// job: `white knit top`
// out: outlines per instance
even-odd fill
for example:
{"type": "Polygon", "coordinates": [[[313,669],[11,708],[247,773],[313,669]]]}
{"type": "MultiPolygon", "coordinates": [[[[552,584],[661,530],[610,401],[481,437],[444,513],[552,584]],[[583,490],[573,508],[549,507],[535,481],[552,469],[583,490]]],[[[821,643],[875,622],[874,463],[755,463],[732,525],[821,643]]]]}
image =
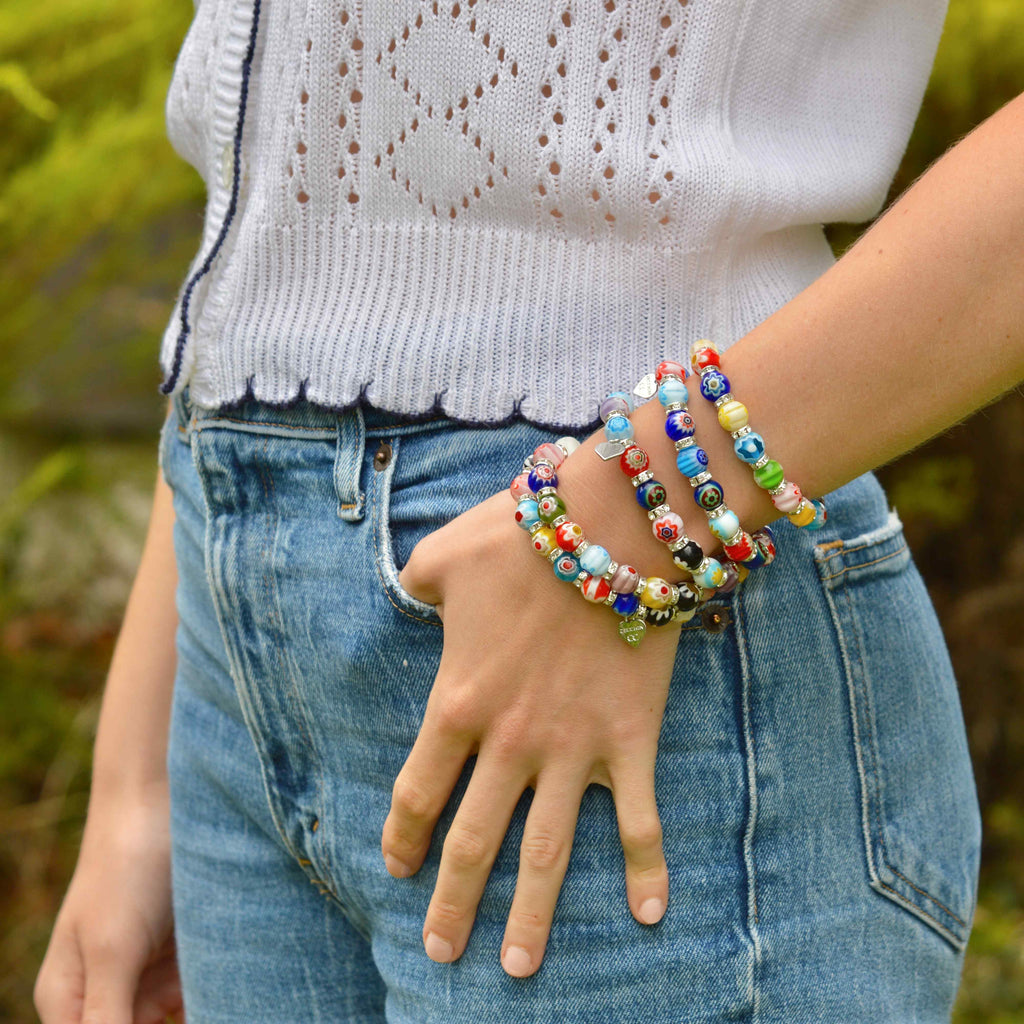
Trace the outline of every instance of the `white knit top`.
{"type": "Polygon", "coordinates": [[[941,31],[944,0],[280,0],[200,0],[166,99],[169,135],[178,152],[201,172],[209,192],[203,236],[160,350],[165,393],[188,384],[198,405],[217,406],[248,396],[279,404],[300,396],[336,409],[361,401],[402,414],[442,411],[461,420],[496,421],[518,414],[540,424],[579,428],[594,423],[599,399],[609,390],[630,386],[665,355],[680,355],[693,338],[709,336],[726,346],[779,307],[831,265],[822,223],[867,220],[879,210],[911,130],[941,31]]]}

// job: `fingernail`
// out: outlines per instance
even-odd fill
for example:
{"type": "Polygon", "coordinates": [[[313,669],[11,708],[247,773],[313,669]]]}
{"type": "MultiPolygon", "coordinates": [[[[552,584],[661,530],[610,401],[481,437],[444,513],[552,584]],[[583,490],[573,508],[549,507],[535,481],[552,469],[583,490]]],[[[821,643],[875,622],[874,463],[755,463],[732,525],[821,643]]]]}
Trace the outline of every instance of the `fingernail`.
{"type": "Polygon", "coordinates": [[[530,955],[524,948],[516,946],[510,946],[505,951],[502,957],[502,964],[505,971],[509,974],[516,977],[523,977],[529,975],[532,970],[532,961],[530,955]]]}
{"type": "Polygon", "coordinates": [[[639,908],[638,915],[641,921],[646,924],[655,924],[663,917],[666,908],[664,903],[660,898],[651,897],[644,901],[639,908]]]}
{"type": "Polygon", "coordinates": [[[429,958],[436,962],[448,963],[453,959],[454,950],[452,944],[442,938],[434,933],[428,932],[425,942],[425,951],[429,958]]]}
{"type": "Polygon", "coordinates": [[[411,867],[402,861],[390,855],[385,855],[385,864],[388,871],[392,876],[402,878],[409,877],[413,872],[411,867]]]}

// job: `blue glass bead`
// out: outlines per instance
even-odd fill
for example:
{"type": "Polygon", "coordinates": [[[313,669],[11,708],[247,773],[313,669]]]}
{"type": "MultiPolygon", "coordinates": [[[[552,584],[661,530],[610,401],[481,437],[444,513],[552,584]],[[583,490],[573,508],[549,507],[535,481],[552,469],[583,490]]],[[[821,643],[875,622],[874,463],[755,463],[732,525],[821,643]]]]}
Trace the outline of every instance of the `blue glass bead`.
{"type": "Polygon", "coordinates": [[[715,589],[724,581],[725,577],[724,571],[722,566],[716,559],[710,558],[707,561],[707,566],[701,571],[693,574],[693,578],[695,583],[703,589],[715,589]]]}
{"type": "Polygon", "coordinates": [[[693,496],[697,505],[706,511],[712,511],[720,506],[724,499],[723,489],[719,483],[713,479],[705,482],[694,489],[693,496]]]}
{"type": "Polygon", "coordinates": [[[625,593],[617,595],[612,607],[615,612],[621,616],[626,617],[635,613],[639,606],[639,599],[635,593],[625,593]]]}
{"type": "Polygon", "coordinates": [[[633,410],[633,403],[629,395],[624,392],[612,392],[600,403],[599,414],[602,422],[607,422],[614,414],[629,415],[633,410]]]}
{"type": "Polygon", "coordinates": [[[709,370],[701,376],[700,386],[701,394],[710,401],[715,401],[730,391],[730,383],[727,377],[718,370],[709,370]]]}
{"type": "Polygon", "coordinates": [[[558,478],[556,473],[548,466],[542,465],[531,470],[528,477],[528,486],[534,494],[544,487],[550,487],[557,488],[558,484],[558,478]]]}
{"type": "Polygon", "coordinates": [[[611,563],[611,557],[607,550],[599,545],[590,545],[580,558],[580,568],[595,576],[600,576],[604,574],[611,563]]]}
{"type": "Polygon", "coordinates": [[[739,531],[740,527],[738,516],[729,509],[719,516],[709,520],[709,527],[712,533],[720,540],[724,542],[728,540],[732,537],[739,531]]]}
{"type": "Polygon", "coordinates": [[[580,562],[575,556],[567,552],[563,552],[553,563],[553,570],[556,577],[563,581],[570,582],[574,582],[581,570],[580,562]]]}
{"type": "Polygon", "coordinates": [[[677,467],[682,474],[689,478],[695,477],[705,471],[708,465],[708,457],[705,451],[696,445],[678,451],[677,458],[677,467]]]}
{"type": "Polygon", "coordinates": [[[763,437],[754,431],[735,440],[734,449],[737,456],[744,462],[751,464],[755,462],[765,454],[765,443],[763,437]]]}
{"type": "Polygon", "coordinates": [[[685,410],[677,410],[668,414],[665,421],[665,431],[669,438],[676,441],[692,437],[695,431],[695,423],[690,413],[685,410]]]}
{"type": "Polygon", "coordinates": [[[667,501],[667,492],[663,484],[656,480],[651,479],[638,486],[635,492],[636,499],[643,509],[650,510],[656,508],[667,501]]]}
{"type": "Polygon", "coordinates": [[[767,564],[763,555],[756,545],[754,553],[747,559],[742,562],[742,565],[749,570],[755,570],[760,568],[767,564]]]}
{"type": "Polygon", "coordinates": [[[689,398],[688,389],[682,381],[666,380],[661,383],[658,389],[657,396],[660,403],[664,407],[673,404],[679,404],[686,405],[689,398]]]}
{"type": "Polygon", "coordinates": [[[610,441],[628,441],[634,439],[634,430],[631,421],[625,416],[620,413],[615,413],[609,418],[605,424],[604,431],[606,438],[610,441]]]}
{"type": "Polygon", "coordinates": [[[540,521],[538,507],[536,500],[529,498],[524,498],[519,501],[517,505],[515,518],[519,526],[527,531],[535,524],[540,521]]]}
{"type": "Polygon", "coordinates": [[[822,529],[825,525],[827,521],[827,510],[824,504],[820,499],[812,498],[808,499],[815,509],[816,513],[815,519],[804,528],[811,531],[816,531],[822,529]]]}

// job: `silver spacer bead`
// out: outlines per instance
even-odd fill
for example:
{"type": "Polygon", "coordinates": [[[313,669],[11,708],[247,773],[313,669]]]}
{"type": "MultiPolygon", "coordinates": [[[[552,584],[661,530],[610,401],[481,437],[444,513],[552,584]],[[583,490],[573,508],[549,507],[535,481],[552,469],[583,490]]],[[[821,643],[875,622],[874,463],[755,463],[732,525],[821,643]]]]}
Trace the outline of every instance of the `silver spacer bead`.
{"type": "Polygon", "coordinates": [[[730,511],[727,505],[724,502],[716,508],[712,510],[705,510],[709,520],[714,520],[719,518],[726,513],[730,511]]]}
{"type": "Polygon", "coordinates": [[[744,531],[741,526],[731,537],[723,542],[723,546],[731,546],[739,542],[739,540],[744,536],[744,531]]]}
{"type": "Polygon", "coordinates": [[[578,559],[591,545],[591,542],[585,539],[584,538],[572,553],[576,555],[578,559]]]}
{"type": "Polygon", "coordinates": [[[638,488],[642,484],[654,478],[653,472],[646,470],[630,478],[634,488],[638,488]]]}
{"type": "Polygon", "coordinates": [[[529,527],[529,532],[531,537],[539,530],[547,525],[542,522],[538,520],[539,521],[533,524],[529,527]]]}
{"type": "Polygon", "coordinates": [[[667,503],[664,503],[651,510],[648,510],[647,514],[650,521],[652,522],[661,516],[666,514],[672,510],[667,503]]]}
{"type": "Polygon", "coordinates": [[[706,470],[694,477],[689,478],[689,480],[691,487],[697,487],[706,482],[712,479],[710,471],[706,470]]]}
{"type": "Polygon", "coordinates": [[[690,538],[684,535],[679,538],[680,539],[667,546],[670,552],[676,552],[690,542],[690,538]]]}
{"type": "Polygon", "coordinates": [[[604,575],[610,584],[612,577],[619,568],[619,564],[615,561],[611,561],[607,570],[604,575]]]}
{"type": "Polygon", "coordinates": [[[757,460],[751,464],[753,469],[757,469],[762,467],[767,464],[770,460],[770,456],[766,453],[757,460]]]}
{"type": "Polygon", "coordinates": [[[670,413],[677,411],[685,411],[687,407],[685,403],[671,403],[663,408],[667,416],[670,413]]]}
{"type": "Polygon", "coordinates": [[[692,435],[690,437],[684,438],[673,442],[676,451],[678,452],[683,450],[696,444],[696,438],[692,435]]]}
{"type": "Polygon", "coordinates": [[[612,606],[619,595],[616,592],[612,591],[606,599],[601,603],[607,606],[612,606]]]}
{"type": "Polygon", "coordinates": [[[748,424],[730,433],[734,441],[745,435],[753,432],[753,428],[748,424]]]}
{"type": "Polygon", "coordinates": [[[546,557],[549,562],[553,564],[565,553],[561,549],[556,547],[553,551],[549,553],[546,557]]]}
{"type": "Polygon", "coordinates": [[[785,489],[788,485],[789,481],[783,478],[782,482],[775,488],[768,490],[768,494],[773,497],[779,496],[785,489]]]}
{"type": "Polygon", "coordinates": [[[545,486],[536,491],[534,497],[538,500],[549,495],[553,495],[557,496],[557,488],[550,486],[545,486]]]}
{"type": "Polygon", "coordinates": [[[647,582],[647,578],[640,576],[636,585],[633,592],[635,594],[639,597],[639,596],[643,591],[646,586],[647,582]]]}
{"type": "Polygon", "coordinates": [[[568,520],[568,516],[563,514],[557,517],[551,521],[550,526],[555,529],[562,524],[568,520]]]}
{"type": "Polygon", "coordinates": [[[727,392],[716,399],[714,403],[716,408],[720,408],[726,402],[733,399],[732,398],[731,392],[727,392]]]}

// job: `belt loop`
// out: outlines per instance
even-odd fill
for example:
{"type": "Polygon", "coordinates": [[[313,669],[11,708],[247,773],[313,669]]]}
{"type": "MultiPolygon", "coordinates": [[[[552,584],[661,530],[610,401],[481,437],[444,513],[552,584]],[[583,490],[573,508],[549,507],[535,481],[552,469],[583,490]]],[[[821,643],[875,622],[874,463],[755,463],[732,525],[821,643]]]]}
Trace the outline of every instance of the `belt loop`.
{"type": "Polygon", "coordinates": [[[172,399],[180,430],[179,437],[183,443],[189,443],[192,430],[192,416],[193,408],[188,395],[188,384],[182,389],[173,393],[172,399]]]}
{"type": "Polygon", "coordinates": [[[338,432],[334,471],[335,488],[338,498],[338,516],[346,521],[359,522],[364,516],[364,493],[360,488],[362,464],[366,441],[366,432],[363,414],[359,406],[338,415],[338,432]]]}

